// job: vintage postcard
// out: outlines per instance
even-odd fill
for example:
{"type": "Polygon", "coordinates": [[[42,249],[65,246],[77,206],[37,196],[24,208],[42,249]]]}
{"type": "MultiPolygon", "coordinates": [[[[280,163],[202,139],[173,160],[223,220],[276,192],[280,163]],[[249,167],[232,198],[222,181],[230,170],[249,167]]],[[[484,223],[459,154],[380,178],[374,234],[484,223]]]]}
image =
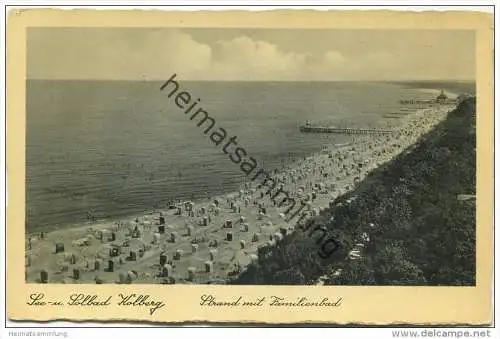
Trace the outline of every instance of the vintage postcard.
{"type": "Polygon", "coordinates": [[[492,320],[493,264],[493,20],[490,14],[469,12],[319,11],[218,12],[74,10],[11,10],[7,24],[7,164],[8,188],[7,229],[7,314],[10,320],[138,321],[159,323],[382,324],[489,324],[492,320]]]}

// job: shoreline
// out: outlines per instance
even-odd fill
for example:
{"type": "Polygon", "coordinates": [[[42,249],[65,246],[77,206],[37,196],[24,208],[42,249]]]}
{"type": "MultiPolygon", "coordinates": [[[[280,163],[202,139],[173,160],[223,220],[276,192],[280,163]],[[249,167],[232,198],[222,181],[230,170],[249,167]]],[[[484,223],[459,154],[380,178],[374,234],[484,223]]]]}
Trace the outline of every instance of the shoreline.
{"type": "MultiPolygon", "coordinates": [[[[266,196],[258,197],[257,182],[236,192],[227,193],[210,198],[193,201],[188,213],[184,209],[179,216],[174,211],[163,208],[166,226],[165,234],[152,230],[159,227],[159,211],[151,210],[118,220],[108,220],[45,232],[44,239],[35,239],[38,232],[27,235],[33,239],[28,255],[26,276],[29,282],[36,282],[40,270],[47,270],[49,282],[71,283],[92,281],[93,277],[98,276],[106,283],[164,283],[174,278],[176,282],[197,283],[228,279],[232,275],[238,275],[254,258],[260,246],[272,246],[281,239],[278,233],[294,232],[294,225],[281,218],[284,209],[272,205],[266,196]],[[114,246],[126,241],[131,242],[124,251],[136,254],[112,259],[117,262],[109,273],[102,269],[110,264],[109,250],[114,246]],[[170,271],[157,278],[154,273],[165,269],[157,263],[161,252],[168,252],[167,267],[170,271]],[[75,245],[74,241],[91,235],[90,245],[75,245]],[[255,212],[262,204],[269,210],[264,217],[255,212]],[[140,239],[130,238],[134,227],[141,231],[140,239]],[[55,254],[54,247],[58,243],[64,244],[65,251],[55,254]],[[200,226],[200,221],[207,217],[212,219],[207,226],[200,226]],[[115,234],[113,241],[104,239],[110,231],[115,234]],[[210,202],[219,201],[216,212],[210,202]],[[117,277],[119,272],[127,274],[127,278],[117,277]],[[210,241],[217,241],[217,246],[210,246],[210,241]],[[232,227],[226,227],[228,219],[232,227]],[[101,262],[96,270],[96,261],[101,262]],[[169,237],[177,238],[169,242],[169,237]],[[212,255],[212,250],[217,250],[216,254],[212,255]],[[70,272],[70,268],[79,272],[70,272]],[[236,204],[239,214],[234,209],[236,204]],[[181,259],[174,259],[178,254],[181,259]],[[126,260],[132,256],[134,260],[126,260]]],[[[423,135],[443,118],[456,106],[439,106],[422,109],[407,116],[396,138],[389,139],[384,136],[362,138],[352,137],[353,142],[343,146],[331,145],[320,151],[288,164],[276,173],[272,171],[272,178],[280,177],[284,180],[289,192],[295,197],[306,197],[323,175],[324,181],[334,181],[332,185],[323,185],[323,193],[319,193],[309,213],[317,213],[337,197],[349,191],[372,170],[389,161],[415,142],[410,136],[404,141],[405,132],[411,134],[411,124],[419,121],[425,126],[427,118],[423,115],[434,110],[439,117],[416,134],[423,135]],[[389,142],[401,139],[399,144],[388,152],[380,152],[389,142]],[[352,165],[359,161],[364,163],[360,172],[352,165]],[[329,160],[336,161],[337,166],[332,170],[335,164],[328,164],[329,160]],[[362,147],[368,142],[373,147],[362,147]]]]}
{"type": "MultiPolygon", "coordinates": [[[[59,218],[49,218],[37,224],[37,218],[32,219],[26,217],[26,222],[30,227],[25,230],[25,234],[30,235],[40,232],[50,232],[62,229],[67,229],[80,227],[91,226],[92,223],[85,219],[85,215],[89,209],[92,210],[92,206],[89,206],[87,210],[78,209],[78,214],[67,213],[59,218]]],[[[131,207],[131,211],[126,211],[130,208],[127,206],[118,207],[118,202],[111,210],[96,212],[102,216],[96,215],[96,224],[121,221],[131,219],[138,215],[154,213],[155,211],[166,207],[165,201],[169,199],[159,198],[149,204],[143,204],[138,208],[131,207]]],[[[381,118],[379,121],[369,124],[367,127],[371,128],[398,127],[400,119],[385,119],[381,118]]],[[[234,192],[240,189],[234,182],[230,186],[216,193],[212,192],[209,197],[226,195],[234,192]]],[[[184,200],[192,200],[196,202],[203,203],[206,198],[204,194],[199,194],[198,197],[185,197],[184,200]]],[[[413,89],[417,92],[427,93],[431,97],[440,92],[434,89],[413,89]]],[[[303,161],[302,156],[301,157],[289,163],[283,168],[282,166],[276,166],[281,172],[285,168],[289,170],[290,166],[295,166],[298,161],[303,161]]],[[[322,151],[318,148],[317,152],[305,154],[306,157],[320,153],[322,151]]],[[[169,196],[173,197],[172,201],[176,202],[178,194],[174,193],[169,196]]],[[[42,193],[43,199],[50,199],[50,196],[46,196],[42,193]]],[[[246,177],[241,177],[242,181],[246,177]]],[[[26,210],[26,215],[28,214],[28,210],[26,210]]],[[[28,204],[25,208],[28,209],[28,204]]]]}
{"type": "MultiPolygon", "coordinates": [[[[63,223],[43,229],[26,231],[26,236],[35,236],[41,232],[48,233],[59,232],[67,230],[97,226],[107,224],[105,225],[126,221],[132,221],[140,215],[151,215],[159,213],[160,210],[165,210],[169,209],[165,206],[160,208],[151,208],[144,211],[127,214],[121,217],[120,216],[98,219],[93,223],[88,222],[68,223],[63,223]]],[[[212,200],[238,194],[238,192],[233,189],[229,189],[223,193],[218,195],[214,195],[210,198],[197,198],[189,200],[198,205],[211,203],[212,200]]],[[[313,157],[323,152],[323,149],[309,154],[301,159],[295,160],[290,162],[283,167],[278,169],[278,173],[293,169],[299,163],[305,161],[305,158],[313,157]]],[[[349,147],[353,145],[352,141],[349,143],[343,143],[335,144],[331,147],[336,147],[335,150],[341,150],[349,147]]],[[[179,204],[177,201],[182,199],[176,199],[171,201],[175,204],[179,204]]],[[[41,225],[37,228],[44,227],[48,225],[41,225]]],[[[239,183],[240,189],[244,183],[239,183]]],[[[270,170],[269,172],[274,172],[274,170],[270,170]]]]}

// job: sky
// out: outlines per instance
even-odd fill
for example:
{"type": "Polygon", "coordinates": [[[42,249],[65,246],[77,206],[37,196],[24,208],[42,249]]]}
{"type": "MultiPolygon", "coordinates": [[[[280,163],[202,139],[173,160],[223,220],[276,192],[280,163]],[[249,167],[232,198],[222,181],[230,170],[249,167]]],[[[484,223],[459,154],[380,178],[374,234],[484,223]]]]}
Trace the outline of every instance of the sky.
{"type": "Polygon", "coordinates": [[[271,29],[193,28],[185,29],[163,28],[29,28],[27,46],[27,79],[135,80],[165,80],[175,73],[182,79],[196,81],[372,81],[420,80],[475,80],[475,31],[457,30],[407,30],[271,29]]]}

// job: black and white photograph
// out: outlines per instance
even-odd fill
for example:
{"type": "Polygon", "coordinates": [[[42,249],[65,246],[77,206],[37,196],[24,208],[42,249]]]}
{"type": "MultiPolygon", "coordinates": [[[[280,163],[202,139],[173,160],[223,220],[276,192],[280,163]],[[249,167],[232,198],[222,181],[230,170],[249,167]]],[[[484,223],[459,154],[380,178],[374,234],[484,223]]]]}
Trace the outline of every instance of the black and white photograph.
{"type": "Polygon", "coordinates": [[[476,129],[475,34],[474,30],[169,28],[91,27],[29,27],[27,31],[26,122],[26,203],[25,280],[37,284],[152,284],[476,286],[476,129]]]}

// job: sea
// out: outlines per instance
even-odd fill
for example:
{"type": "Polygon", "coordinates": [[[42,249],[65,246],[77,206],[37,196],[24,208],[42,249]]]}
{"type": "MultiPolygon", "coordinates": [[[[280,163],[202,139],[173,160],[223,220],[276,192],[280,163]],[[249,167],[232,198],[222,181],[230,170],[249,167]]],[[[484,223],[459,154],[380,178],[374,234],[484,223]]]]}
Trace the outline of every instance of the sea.
{"type": "MultiPolygon", "coordinates": [[[[175,103],[166,91],[159,91],[163,82],[147,81],[109,81],[27,80],[26,190],[27,232],[65,228],[83,224],[91,220],[115,220],[126,218],[166,206],[172,201],[205,199],[211,196],[237,191],[245,178],[238,165],[232,162],[175,103]]],[[[342,127],[385,127],[396,124],[395,119],[385,119],[384,114],[396,112],[401,108],[399,99],[429,98],[429,92],[403,85],[390,83],[332,82],[185,82],[179,80],[180,89],[188,92],[192,98],[200,98],[198,107],[202,108],[231,136],[236,136],[238,145],[245,148],[261,167],[272,171],[320,150],[326,145],[344,145],[352,141],[352,136],[333,134],[328,135],[301,133],[298,127],[307,121],[342,127]]]]}

